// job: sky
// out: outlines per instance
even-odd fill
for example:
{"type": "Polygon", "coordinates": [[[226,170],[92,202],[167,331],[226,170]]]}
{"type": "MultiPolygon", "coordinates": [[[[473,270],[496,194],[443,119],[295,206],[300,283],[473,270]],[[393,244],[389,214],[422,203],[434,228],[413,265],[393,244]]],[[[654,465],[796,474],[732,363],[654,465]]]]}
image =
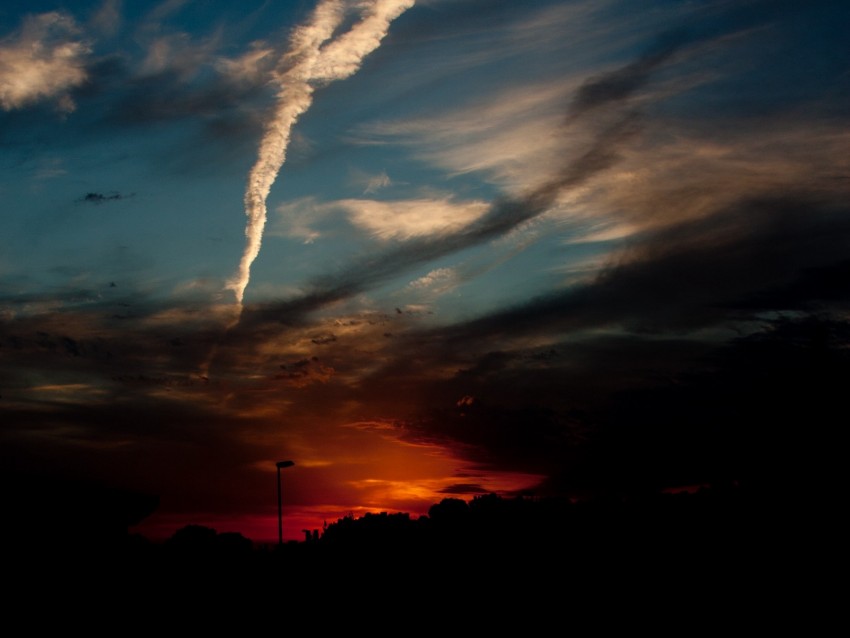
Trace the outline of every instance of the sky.
{"type": "Polygon", "coordinates": [[[850,6],[838,1],[404,0],[3,1],[0,11],[0,455],[6,473],[90,481],[159,496],[159,507],[138,529],[159,539],[192,522],[266,541],[277,537],[276,460],[296,463],[281,472],[286,539],[344,516],[383,511],[423,514],[437,501],[487,493],[570,496],[743,481],[788,482],[788,469],[822,452],[847,369],[850,256],[850,6]]]}

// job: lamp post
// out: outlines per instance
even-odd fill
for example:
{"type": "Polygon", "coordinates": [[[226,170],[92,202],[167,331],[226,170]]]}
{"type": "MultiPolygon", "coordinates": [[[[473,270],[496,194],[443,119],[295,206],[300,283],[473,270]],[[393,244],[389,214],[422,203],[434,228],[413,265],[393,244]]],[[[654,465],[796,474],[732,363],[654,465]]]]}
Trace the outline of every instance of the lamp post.
{"type": "Polygon", "coordinates": [[[278,523],[279,545],[283,545],[282,528],[282,511],[281,488],[281,475],[280,473],[281,469],[293,466],[294,462],[290,460],[276,462],[277,472],[277,490],[278,512],[278,523]]]}

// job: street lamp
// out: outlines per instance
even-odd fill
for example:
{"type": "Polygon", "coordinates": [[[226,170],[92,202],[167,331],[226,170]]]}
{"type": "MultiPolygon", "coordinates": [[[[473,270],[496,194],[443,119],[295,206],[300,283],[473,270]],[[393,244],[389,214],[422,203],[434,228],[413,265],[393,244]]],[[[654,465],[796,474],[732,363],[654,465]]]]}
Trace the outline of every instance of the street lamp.
{"type": "Polygon", "coordinates": [[[276,462],[277,472],[277,489],[278,511],[278,521],[279,545],[283,545],[282,528],[282,511],[281,488],[281,475],[280,473],[281,469],[293,466],[294,462],[290,460],[276,462]]]}

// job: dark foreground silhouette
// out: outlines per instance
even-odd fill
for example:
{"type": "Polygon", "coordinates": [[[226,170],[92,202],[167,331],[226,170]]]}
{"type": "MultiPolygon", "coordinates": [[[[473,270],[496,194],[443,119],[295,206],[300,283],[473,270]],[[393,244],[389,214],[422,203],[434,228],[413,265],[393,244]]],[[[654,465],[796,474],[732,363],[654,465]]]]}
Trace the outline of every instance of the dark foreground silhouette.
{"type": "MultiPolygon", "coordinates": [[[[82,581],[96,586],[180,591],[185,589],[243,587],[286,591],[304,596],[376,581],[386,586],[423,587],[428,583],[445,591],[469,587],[521,592],[562,590],[643,580],[649,574],[689,586],[699,583],[738,592],[779,569],[787,570],[805,555],[790,544],[794,505],[733,483],[688,492],[599,497],[578,503],[566,499],[504,498],[489,493],[467,502],[449,497],[431,507],[428,516],[413,518],[404,513],[381,513],[340,519],[306,541],[274,545],[256,545],[238,533],[221,533],[195,524],[182,528],[164,543],[154,543],[125,531],[134,520],[122,507],[115,508],[108,531],[65,538],[46,533],[31,539],[4,537],[4,565],[17,567],[16,582],[35,587],[44,582],[82,581]],[[124,530],[118,534],[116,518],[123,520],[124,530]]],[[[152,504],[130,494],[128,499],[144,509],[152,504]]]]}
{"type": "Polygon", "coordinates": [[[312,540],[259,546],[242,536],[190,524],[160,544],[133,534],[95,534],[89,538],[41,538],[39,543],[3,544],[5,608],[23,614],[27,623],[53,618],[61,628],[99,624],[113,636],[143,628],[158,632],[178,622],[195,635],[209,624],[217,636],[225,617],[246,633],[243,623],[260,622],[263,631],[323,630],[330,623],[394,634],[409,624],[420,633],[431,631],[500,635],[510,627],[528,636],[596,623],[661,623],[682,636],[743,625],[764,628],[795,615],[810,630],[823,616],[809,613],[813,596],[821,606],[833,604],[818,591],[819,573],[835,564],[829,537],[808,505],[733,483],[702,488],[694,493],[600,496],[584,501],[484,495],[467,502],[452,497],[432,506],[427,516],[415,518],[400,512],[340,518],[312,540]]]}

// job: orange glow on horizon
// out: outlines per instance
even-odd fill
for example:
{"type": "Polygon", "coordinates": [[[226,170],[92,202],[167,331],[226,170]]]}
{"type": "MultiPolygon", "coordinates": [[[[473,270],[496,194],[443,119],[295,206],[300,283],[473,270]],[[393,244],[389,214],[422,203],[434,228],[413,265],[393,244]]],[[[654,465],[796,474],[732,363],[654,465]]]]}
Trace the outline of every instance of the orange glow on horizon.
{"type": "MultiPolygon", "coordinates": [[[[445,498],[471,499],[478,493],[508,494],[535,486],[542,476],[517,472],[501,472],[474,466],[446,447],[431,443],[411,443],[400,438],[400,431],[383,423],[360,422],[339,427],[344,443],[333,448],[329,442],[340,437],[326,438],[322,457],[310,458],[308,445],[302,447],[303,456],[292,454],[296,465],[283,473],[283,525],[285,541],[305,540],[304,530],[322,530],[325,523],[329,525],[349,515],[359,518],[368,513],[408,513],[413,519],[427,514],[430,507],[445,498]]],[[[264,495],[268,500],[254,513],[201,513],[155,512],[133,530],[155,541],[165,540],[184,525],[195,524],[210,527],[219,532],[238,532],[259,544],[277,543],[277,515],[275,501],[276,476],[273,461],[266,463],[254,462],[251,469],[260,473],[267,490],[264,495]]]]}

